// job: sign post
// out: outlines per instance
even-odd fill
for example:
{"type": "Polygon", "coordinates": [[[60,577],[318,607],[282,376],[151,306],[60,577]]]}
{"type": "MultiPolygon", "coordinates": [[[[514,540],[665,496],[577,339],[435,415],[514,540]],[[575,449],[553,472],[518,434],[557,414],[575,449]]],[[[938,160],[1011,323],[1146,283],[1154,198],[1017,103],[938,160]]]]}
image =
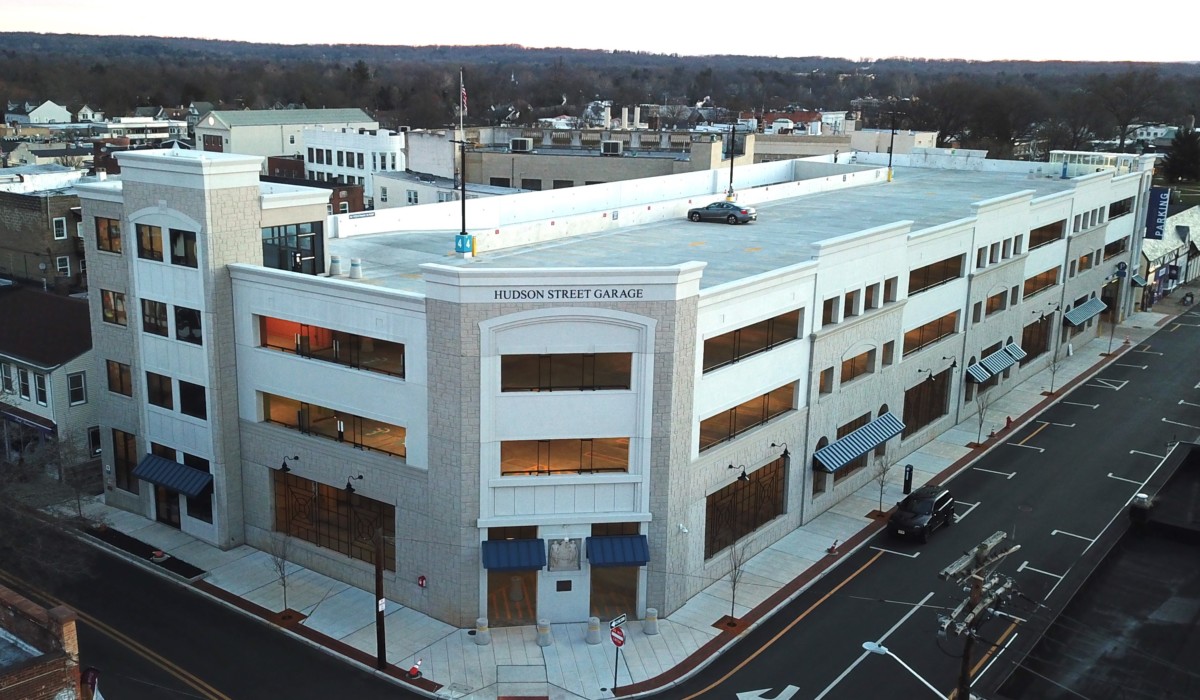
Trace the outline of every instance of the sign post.
{"type": "Polygon", "coordinates": [[[610,621],[610,629],[614,629],[619,627],[625,623],[627,619],[627,615],[623,613],[610,621]]]}
{"type": "MultiPolygon", "coordinates": [[[[624,645],[625,635],[623,629],[619,626],[612,626],[610,635],[615,648],[614,673],[613,689],[617,684],[617,680],[619,665],[620,648],[624,645]]],[[[624,622],[625,615],[621,615],[619,619],[624,622]]]]}

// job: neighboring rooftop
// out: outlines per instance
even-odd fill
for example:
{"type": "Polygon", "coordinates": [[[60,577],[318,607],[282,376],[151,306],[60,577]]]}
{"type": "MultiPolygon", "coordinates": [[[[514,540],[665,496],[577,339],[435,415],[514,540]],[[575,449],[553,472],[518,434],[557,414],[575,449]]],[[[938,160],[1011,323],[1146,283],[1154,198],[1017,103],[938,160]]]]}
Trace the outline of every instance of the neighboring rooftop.
{"type": "Polygon", "coordinates": [[[359,123],[366,122],[375,123],[375,121],[360,108],[342,108],[340,109],[298,109],[213,111],[208,113],[230,126],[295,125],[319,123],[359,123]]]}
{"type": "Polygon", "coordinates": [[[0,355],[47,369],[55,368],[87,352],[92,346],[89,310],[87,301],[53,294],[28,286],[0,286],[0,355]]]}
{"type": "MultiPolygon", "coordinates": [[[[1070,180],[1030,177],[1025,173],[982,172],[917,168],[897,168],[894,181],[784,199],[758,205],[758,222],[737,226],[691,223],[681,216],[669,221],[583,235],[489,253],[467,260],[449,257],[455,231],[402,232],[365,235],[329,240],[330,253],[363,260],[363,282],[419,293],[425,292],[419,266],[424,263],[497,268],[610,267],[672,266],[691,261],[707,262],[701,283],[704,289],[814,259],[818,242],[900,221],[911,220],[915,231],[973,216],[971,204],[1031,189],[1036,197],[1071,190],[1075,184],[1070,180]]],[[[692,197],[693,207],[721,199],[716,193],[692,197]]]]}

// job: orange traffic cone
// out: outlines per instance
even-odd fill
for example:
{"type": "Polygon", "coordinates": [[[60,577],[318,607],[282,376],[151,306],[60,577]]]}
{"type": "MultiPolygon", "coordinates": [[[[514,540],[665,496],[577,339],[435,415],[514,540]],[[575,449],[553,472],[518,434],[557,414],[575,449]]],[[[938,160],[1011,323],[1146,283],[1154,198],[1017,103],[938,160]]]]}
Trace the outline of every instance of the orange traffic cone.
{"type": "Polygon", "coordinates": [[[407,674],[409,678],[420,678],[420,667],[423,661],[420,657],[415,664],[410,668],[407,674]]]}
{"type": "Polygon", "coordinates": [[[840,540],[835,539],[833,543],[827,550],[827,554],[838,555],[838,549],[840,542],[840,540]]]}

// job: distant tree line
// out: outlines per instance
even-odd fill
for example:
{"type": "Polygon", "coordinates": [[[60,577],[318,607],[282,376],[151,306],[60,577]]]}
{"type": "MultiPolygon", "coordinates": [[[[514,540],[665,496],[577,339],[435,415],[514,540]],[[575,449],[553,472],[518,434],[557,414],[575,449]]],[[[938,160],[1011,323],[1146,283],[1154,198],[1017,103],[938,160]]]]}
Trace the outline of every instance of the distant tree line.
{"type": "Polygon", "coordinates": [[[1093,138],[1113,139],[1129,149],[1129,124],[1161,122],[1179,124],[1196,111],[1195,96],[1200,93],[1200,71],[1192,64],[943,61],[897,58],[865,62],[819,57],[684,56],[646,53],[488,46],[387,47],[356,45],[287,46],[189,39],[0,33],[0,99],[39,98],[103,108],[108,115],[128,114],[137,106],[177,106],[199,101],[254,108],[293,103],[311,107],[363,107],[385,126],[440,127],[456,123],[460,68],[466,73],[469,124],[487,123],[515,109],[524,121],[549,112],[578,115],[591,100],[610,100],[617,106],[708,103],[734,112],[793,109],[858,111],[868,126],[909,128],[935,130],[965,148],[986,148],[996,157],[1012,156],[1018,142],[1034,142],[1037,148],[1086,149],[1093,138]]]}

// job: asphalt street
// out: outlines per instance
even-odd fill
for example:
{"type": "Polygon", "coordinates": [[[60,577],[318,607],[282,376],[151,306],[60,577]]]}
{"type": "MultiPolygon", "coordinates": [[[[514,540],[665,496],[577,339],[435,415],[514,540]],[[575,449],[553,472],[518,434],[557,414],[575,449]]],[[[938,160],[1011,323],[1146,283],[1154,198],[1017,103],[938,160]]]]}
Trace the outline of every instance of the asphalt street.
{"type": "MultiPolygon", "coordinates": [[[[1200,367],[1191,360],[1200,332],[1200,315],[1185,314],[1136,347],[1130,347],[1092,377],[1001,440],[999,444],[947,482],[956,498],[959,522],[934,533],[928,544],[894,540],[882,532],[695,678],[662,695],[669,698],[716,697],[795,699],[921,698],[935,695],[917,676],[929,681],[943,698],[953,690],[959,677],[963,643],[952,633],[940,639],[938,618],[963,600],[965,590],[937,576],[944,567],[997,531],[1004,531],[1019,548],[996,569],[1013,580],[1020,593],[1003,611],[1031,621],[1067,604],[1057,584],[1107,526],[1125,513],[1128,501],[1150,477],[1174,442],[1200,439],[1200,367]],[[862,642],[883,643],[897,658],[865,652],[862,642]]],[[[1021,623],[999,616],[983,625],[971,664],[977,681],[994,668],[1019,661],[1003,655],[1003,646],[1022,633],[1021,623]]]]}
{"type": "Polygon", "coordinates": [[[105,552],[96,557],[89,575],[14,581],[0,571],[0,582],[41,603],[65,603],[79,612],[80,668],[95,667],[100,671],[100,687],[106,698],[125,700],[176,700],[189,697],[216,700],[259,698],[412,698],[421,697],[347,662],[287,636],[274,626],[223,606],[185,585],[105,552]]]}

